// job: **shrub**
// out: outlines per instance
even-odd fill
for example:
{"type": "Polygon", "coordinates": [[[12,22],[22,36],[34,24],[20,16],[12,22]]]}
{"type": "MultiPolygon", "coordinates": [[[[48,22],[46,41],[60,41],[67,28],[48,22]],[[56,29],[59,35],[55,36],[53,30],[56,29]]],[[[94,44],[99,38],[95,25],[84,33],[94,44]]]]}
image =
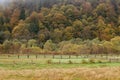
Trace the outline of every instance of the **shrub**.
{"type": "Polygon", "coordinates": [[[99,63],[102,63],[102,61],[100,60],[96,61],[99,63]]]}
{"type": "Polygon", "coordinates": [[[91,59],[90,58],[89,63],[95,63],[95,59],[91,59]]]}
{"type": "Polygon", "coordinates": [[[70,59],[68,63],[70,64],[74,64],[73,63],[70,59]]]}
{"type": "Polygon", "coordinates": [[[56,49],[56,44],[51,41],[53,40],[47,40],[45,44],[44,45],[44,49],[47,51],[55,51],[56,49]]]}
{"type": "Polygon", "coordinates": [[[51,64],[53,62],[51,60],[47,60],[47,64],[51,64]]]}
{"type": "Polygon", "coordinates": [[[88,62],[87,61],[83,59],[81,62],[83,64],[87,64],[88,62]]]}

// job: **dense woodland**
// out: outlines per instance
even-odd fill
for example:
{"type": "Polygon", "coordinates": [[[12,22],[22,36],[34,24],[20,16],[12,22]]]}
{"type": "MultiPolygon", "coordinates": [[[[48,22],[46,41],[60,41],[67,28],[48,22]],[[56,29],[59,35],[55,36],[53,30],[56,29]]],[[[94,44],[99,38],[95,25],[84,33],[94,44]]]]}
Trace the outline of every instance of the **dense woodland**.
{"type": "Polygon", "coordinates": [[[52,53],[76,54],[85,53],[93,54],[96,53],[119,53],[120,51],[120,0],[11,0],[7,1],[7,0],[5,2],[0,4],[0,53],[45,53],[43,52],[52,53]]]}

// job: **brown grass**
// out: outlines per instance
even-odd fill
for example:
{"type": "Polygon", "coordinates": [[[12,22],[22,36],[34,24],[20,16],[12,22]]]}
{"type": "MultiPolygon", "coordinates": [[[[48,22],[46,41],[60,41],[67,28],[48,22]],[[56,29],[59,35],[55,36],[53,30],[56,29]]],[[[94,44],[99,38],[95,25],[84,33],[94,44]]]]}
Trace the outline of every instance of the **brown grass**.
{"type": "Polygon", "coordinates": [[[108,68],[81,68],[65,69],[50,69],[34,70],[0,70],[0,80],[120,80],[120,67],[114,67],[110,68],[110,67],[108,68]]]}

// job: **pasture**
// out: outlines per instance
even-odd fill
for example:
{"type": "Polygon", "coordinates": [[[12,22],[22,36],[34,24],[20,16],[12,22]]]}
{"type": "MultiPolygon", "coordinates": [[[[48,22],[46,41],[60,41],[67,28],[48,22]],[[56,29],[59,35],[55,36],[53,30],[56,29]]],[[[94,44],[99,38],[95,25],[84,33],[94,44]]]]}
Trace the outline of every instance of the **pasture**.
{"type": "Polygon", "coordinates": [[[120,56],[118,55],[108,55],[106,56],[105,54],[101,55],[25,55],[21,54],[23,55],[1,55],[0,58],[0,80],[120,80],[119,73],[120,75],[120,56]]]}
{"type": "Polygon", "coordinates": [[[48,69],[55,68],[78,68],[85,67],[89,68],[88,67],[92,68],[101,67],[111,67],[120,66],[120,56],[116,55],[107,55],[107,56],[103,54],[104,55],[1,55],[0,58],[0,69],[16,70],[17,69],[43,69],[48,68],[46,69],[50,68],[48,69]]]}

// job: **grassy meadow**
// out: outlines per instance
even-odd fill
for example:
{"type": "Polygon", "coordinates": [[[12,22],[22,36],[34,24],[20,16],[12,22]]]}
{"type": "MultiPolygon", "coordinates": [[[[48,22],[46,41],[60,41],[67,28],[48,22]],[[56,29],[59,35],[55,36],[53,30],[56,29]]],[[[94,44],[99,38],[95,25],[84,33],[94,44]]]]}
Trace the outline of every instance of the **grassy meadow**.
{"type": "Polygon", "coordinates": [[[88,56],[84,55],[80,56],[69,55],[71,56],[67,55],[62,55],[62,58],[61,55],[53,55],[55,56],[51,55],[28,55],[30,56],[26,55],[1,55],[0,58],[0,69],[16,70],[27,69],[43,69],[48,68],[46,69],[61,68],[79,68],[83,67],[90,68],[107,67],[113,67],[120,66],[119,61],[117,61],[111,62],[110,59],[115,58],[115,60],[120,58],[118,57],[120,56],[108,56],[107,59],[105,55],[101,57],[102,56],[98,55],[95,57],[94,55],[86,57],[88,56]]]}
{"type": "Polygon", "coordinates": [[[120,76],[119,78],[120,72],[120,63],[118,62],[110,62],[109,59],[114,58],[119,58],[119,56],[108,56],[107,59],[105,55],[101,57],[102,56],[97,55],[96,58],[94,55],[87,57],[85,55],[83,56],[73,56],[63,55],[61,58],[61,55],[54,55],[56,56],[50,55],[37,55],[37,58],[36,55],[1,55],[0,58],[0,80],[120,80],[120,76]]]}

